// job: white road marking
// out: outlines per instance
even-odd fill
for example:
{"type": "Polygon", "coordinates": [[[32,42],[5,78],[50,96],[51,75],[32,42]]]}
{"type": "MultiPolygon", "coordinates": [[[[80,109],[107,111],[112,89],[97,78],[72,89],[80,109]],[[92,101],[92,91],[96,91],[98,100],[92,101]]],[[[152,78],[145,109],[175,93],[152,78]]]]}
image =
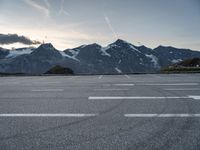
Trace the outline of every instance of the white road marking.
{"type": "Polygon", "coordinates": [[[103,75],[101,75],[100,74],[99,79],[102,79],[103,77],[103,75]]]}
{"type": "Polygon", "coordinates": [[[21,84],[21,82],[14,82],[8,81],[10,82],[0,83],[0,85],[10,85],[17,84],[21,84]]]}
{"type": "MultiPolygon", "coordinates": [[[[195,86],[200,84],[196,83],[145,83],[143,84],[135,84],[137,85],[153,86],[195,86]]],[[[115,84],[104,84],[104,86],[134,86],[136,85],[132,83],[119,83],[115,84]]]]}
{"type": "Polygon", "coordinates": [[[188,96],[188,97],[196,100],[200,100],[200,96],[188,96]]]}
{"type": "Polygon", "coordinates": [[[30,90],[33,92],[61,92],[65,90],[63,89],[38,89],[34,90],[30,90]]]}
{"type": "Polygon", "coordinates": [[[179,118],[184,117],[200,117],[200,114],[124,114],[125,117],[129,117],[138,118],[142,117],[140,118],[148,117],[146,118],[151,117],[164,118],[177,117],[181,117],[179,118]]]}
{"type": "Polygon", "coordinates": [[[115,86],[134,86],[136,84],[112,84],[115,86]]]}
{"type": "Polygon", "coordinates": [[[88,97],[89,100],[134,100],[145,99],[143,100],[148,99],[159,99],[157,100],[162,99],[186,99],[190,98],[194,99],[195,98],[191,96],[189,97],[177,97],[179,96],[175,97],[120,97],[122,96],[116,97],[111,97],[97,96],[99,97],[93,96],[88,97]]]}
{"type": "Polygon", "coordinates": [[[130,76],[126,75],[123,75],[128,79],[130,79],[130,76]]]}
{"type": "Polygon", "coordinates": [[[57,81],[53,82],[44,82],[40,81],[42,82],[32,82],[35,84],[60,84],[62,82],[55,82],[57,81]]]}
{"type": "Polygon", "coordinates": [[[200,90],[200,88],[169,88],[171,89],[166,89],[164,90],[171,91],[196,91],[200,90]]]}
{"type": "Polygon", "coordinates": [[[147,84],[138,84],[141,85],[153,85],[158,86],[156,85],[161,86],[188,86],[192,85],[190,86],[199,85],[198,83],[149,83],[147,84]]]}
{"type": "Polygon", "coordinates": [[[130,89],[128,89],[94,89],[94,91],[126,91],[130,89]]]}
{"type": "Polygon", "coordinates": [[[122,86],[120,87],[125,86],[135,86],[135,84],[124,83],[121,83],[117,84],[103,84],[103,86],[110,86],[108,87],[113,86],[122,86]]]}
{"type": "Polygon", "coordinates": [[[25,114],[0,114],[0,117],[94,117],[98,115],[96,114],[38,114],[32,113],[29,113],[25,114]]]}

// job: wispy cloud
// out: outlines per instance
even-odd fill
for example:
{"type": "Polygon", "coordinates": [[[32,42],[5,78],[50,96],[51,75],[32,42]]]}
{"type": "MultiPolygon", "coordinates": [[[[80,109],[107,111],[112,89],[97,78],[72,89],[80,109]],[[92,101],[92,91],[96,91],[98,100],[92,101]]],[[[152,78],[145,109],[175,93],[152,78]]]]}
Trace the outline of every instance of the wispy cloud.
{"type": "Polygon", "coordinates": [[[106,22],[106,23],[108,26],[108,27],[113,34],[113,35],[117,40],[118,35],[117,37],[117,34],[114,29],[108,16],[104,14],[104,18],[106,22]]]}
{"type": "Polygon", "coordinates": [[[41,44],[41,42],[32,40],[27,37],[23,36],[20,36],[16,34],[0,34],[0,44],[3,45],[11,44],[16,43],[21,43],[27,45],[41,44]]]}
{"type": "Polygon", "coordinates": [[[40,4],[33,0],[23,0],[25,3],[32,7],[41,12],[46,16],[49,17],[50,16],[50,12],[49,9],[50,5],[48,1],[49,0],[44,0],[44,1],[47,6],[47,7],[44,6],[40,4]]]}
{"type": "Polygon", "coordinates": [[[49,1],[49,0],[44,0],[44,2],[46,5],[49,11],[50,7],[51,9],[51,5],[49,1]]]}
{"type": "Polygon", "coordinates": [[[71,14],[64,9],[64,4],[65,0],[61,0],[61,2],[60,9],[58,13],[59,13],[59,15],[63,14],[67,16],[71,16],[69,15],[71,14]]]}

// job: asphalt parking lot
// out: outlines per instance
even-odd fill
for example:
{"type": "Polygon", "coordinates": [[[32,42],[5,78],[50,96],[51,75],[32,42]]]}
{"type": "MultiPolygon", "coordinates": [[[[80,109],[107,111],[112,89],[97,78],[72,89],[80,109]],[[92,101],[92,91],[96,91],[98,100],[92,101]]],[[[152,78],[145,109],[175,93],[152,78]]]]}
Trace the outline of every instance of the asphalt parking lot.
{"type": "Polygon", "coordinates": [[[81,150],[85,149],[90,150],[125,149],[129,150],[136,149],[146,150],[164,149],[183,150],[200,149],[200,74],[149,74],[145,75],[123,75],[75,76],[25,77],[0,77],[0,148],[3,150],[11,150],[15,149],[32,150],[38,149],[47,150],[64,150],[68,149],[73,150],[81,150]]]}

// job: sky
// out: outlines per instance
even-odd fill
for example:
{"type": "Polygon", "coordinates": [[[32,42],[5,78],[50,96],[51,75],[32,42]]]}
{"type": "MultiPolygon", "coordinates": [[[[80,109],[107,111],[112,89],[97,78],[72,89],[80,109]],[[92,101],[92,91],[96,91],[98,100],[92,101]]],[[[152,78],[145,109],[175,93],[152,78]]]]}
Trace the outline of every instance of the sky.
{"type": "Polygon", "coordinates": [[[188,48],[196,50],[200,50],[200,0],[0,0],[0,39],[4,39],[3,43],[0,41],[0,47],[5,47],[5,48],[29,46],[37,45],[41,42],[52,43],[57,49],[62,50],[86,44],[97,43],[105,46],[113,42],[118,39],[123,39],[135,45],[144,45],[151,48],[154,48],[160,45],[171,46],[182,48],[188,48]]]}

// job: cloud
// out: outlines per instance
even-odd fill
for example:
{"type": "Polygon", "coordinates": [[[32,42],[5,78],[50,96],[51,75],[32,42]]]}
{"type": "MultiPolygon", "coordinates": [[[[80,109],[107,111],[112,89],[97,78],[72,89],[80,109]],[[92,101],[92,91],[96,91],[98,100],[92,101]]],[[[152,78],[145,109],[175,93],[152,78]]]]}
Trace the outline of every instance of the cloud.
{"type": "Polygon", "coordinates": [[[117,35],[113,27],[109,18],[109,17],[104,14],[104,18],[109,28],[113,34],[113,36],[117,39],[118,36],[117,35]]]}
{"type": "Polygon", "coordinates": [[[33,0],[23,0],[25,3],[39,11],[45,14],[45,16],[49,17],[50,15],[49,9],[50,7],[50,2],[49,4],[48,0],[44,0],[44,1],[47,6],[48,7],[45,7],[39,4],[33,0]]]}
{"type": "Polygon", "coordinates": [[[67,16],[70,16],[70,13],[66,11],[65,12],[63,5],[64,7],[64,2],[66,1],[62,0],[61,1],[60,9],[58,13],[59,15],[63,14],[67,16]]]}
{"type": "Polygon", "coordinates": [[[47,6],[48,10],[51,8],[51,3],[50,5],[49,0],[44,0],[45,5],[47,6]]]}
{"type": "Polygon", "coordinates": [[[3,45],[11,44],[16,43],[21,43],[26,45],[30,45],[41,44],[41,42],[33,40],[30,39],[24,36],[20,36],[16,34],[0,34],[0,44],[3,45]]]}

